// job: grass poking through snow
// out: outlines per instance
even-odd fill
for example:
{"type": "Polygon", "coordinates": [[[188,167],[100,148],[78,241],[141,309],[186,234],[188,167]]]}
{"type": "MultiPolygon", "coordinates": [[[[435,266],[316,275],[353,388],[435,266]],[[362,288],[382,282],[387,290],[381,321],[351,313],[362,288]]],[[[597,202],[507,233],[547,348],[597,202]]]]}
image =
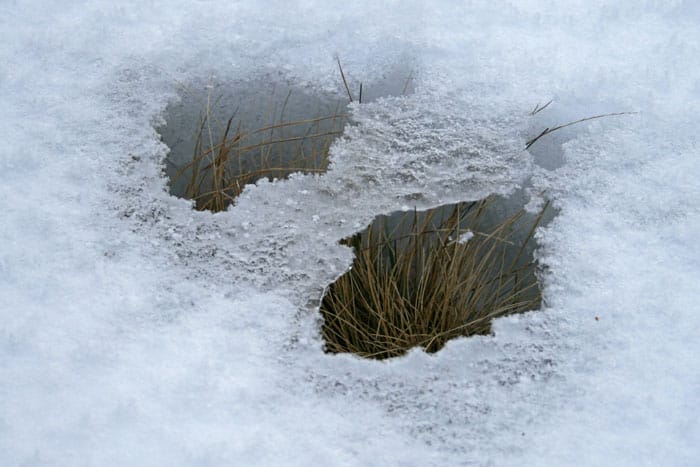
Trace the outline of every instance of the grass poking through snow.
{"type": "Polygon", "coordinates": [[[538,308],[541,299],[533,260],[525,255],[526,247],[542,217],[546,206],[530,225],[523,226],[524,218],[522,211],[489,227],[484,220],[490,200],[458,204],[445,219],[437,219],[436,211],[405,213],[396,226],[384,219],[343,242],[354,248],[356,258],[351,269],[328,288],[322,301],[321,312],[324,319],[322,330],[328,353],[351,352],[364,357],[380,359],[401,355],[414,346],[423,346],[428,353],[438,351],[450,338],[489,333],[492,318],[538,308]],[[514,234],[524,228],[527,233],[525,240],[517,243],[514,234]]]}
{"type": "Polygon", "coordinates": [[[251,184],[260,179],[285,178],[294,172],[313,173],[327,171],[330,146],[335,138],[341,134],[346,120],[346,115],[337,112],[307,119],[290,121],[284,120],[284,113],[289,98],[288,94],[278,114],[276,109],[272,111],[267,125],[259,128],[247,129],[235,114],[231,116],[222,130],[215,128],[210,115],[210,99],[197,126],[197,136],[191,161],[181,167],[173,179],[173,183],[183,177],[187,182],[184,196],[195,201],[196,210],[224,211],[238,196],[247,184],[251,184]]]}
{"type": "MultiPolygon", "coordinates": [[[[324,320],[322,331],[327,351],[332,353],[351,352],[364,357],[382,359],[401,355],[417,345],[429,352],[437,352],[451,338],[489,333],[493,318],[538,308],[541,297],[529,244],[547,206],[533,219],[527,220],[523,211],[494,223],[490,211],[492,199],[482,201],[458,204],[449,209],[443,207],[421,213],[407,212],[399,219],[383,216],[364,231],[343,241],[356,252],[352,268],[326,289],[320,309],[324,320]]],[[[197,210],[223,211],[240,195],[246,185],[261,179],[285,178],[294,172],[314,173],[327,171],[330,145],[342,133],[347,117],[338,111],[299,120],[285,120],[284,115],[289,99],[289,94],[283,103],[274,103],[264,126],[247,129],[235,113],[218,129],[210,113],[210,95],[198,124],[192,160],[180,168],[173,182],[180,178],[186,181],[185,197],[194,200],[197,210]]],[[[338,66],[350,103],[353,97],[339,59],[338,66]]],[[[566,125],[544,131],[529,142],[528,147],[543,136],[566,125]]],[[[534,114],[547,108],[548,104],[534,108],[534,114]]],[[[358,101],[363,102],[361,83],[358,101]]]]}

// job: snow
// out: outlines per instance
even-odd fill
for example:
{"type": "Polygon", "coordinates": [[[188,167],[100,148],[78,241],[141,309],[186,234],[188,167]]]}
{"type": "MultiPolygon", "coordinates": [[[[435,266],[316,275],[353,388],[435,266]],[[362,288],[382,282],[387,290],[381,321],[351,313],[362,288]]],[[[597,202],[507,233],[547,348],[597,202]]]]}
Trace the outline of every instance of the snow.
{"type": "Polygon", "coordinates": [[[459,236],[455,241],[460,244],[465,244],[474,236],[474,232],[469,231],[459,235],[459,236]]]}
{"type": "Polygon", "coordinates": [[[443,2],[236,2],[47,2],[30,0],[0,4],[0,125],[2,129],[0,205],[0,462],[4,465],[572,465],[694,465],[700,455],[700,342],[700,245],[700,160],[697,156],[700,107],[700,10],[694,1],[593,1],[443,2]],[[497,320],[493,335],[454,340],[434,356],[416,350],[401,358],[380,362],[323,353],[316,308],[324,287],[347,269],[352,253],[336,241],[363,227],[378,213],[478,199],[489,193],[507,194],[526,184],[535,204],[543,192],[559,211],[557,217],[537,234],[546,303],[541,311],[497,320]],[[398,70],[415,70],[415,93],[352,106],[354,122],[332,148],[333,168],[323,176],[296,176],[284,182],[263,182],[245,191],[235,207],[217,215],[194,212],[187,201],[169,196],[161,166],[167,150],[154,130],[177,95],[210,79],[254,87],[275,78],[318,92],[342,94],[334,58],[337,53],[350,80],[388,88],[398,70]],[[545,127],[591,115],[630,110],[638,114],[586,122],[524,148],[525,142],[545,127]],[[555,102],[532,118],[527,112],[551,99],[555,102]]]}

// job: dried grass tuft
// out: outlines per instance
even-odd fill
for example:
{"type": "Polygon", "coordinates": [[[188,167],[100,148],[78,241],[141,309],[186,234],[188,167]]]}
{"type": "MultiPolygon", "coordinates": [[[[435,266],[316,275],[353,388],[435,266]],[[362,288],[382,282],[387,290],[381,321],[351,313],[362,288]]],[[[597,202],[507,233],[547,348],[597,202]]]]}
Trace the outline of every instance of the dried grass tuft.
{"type": "Polygon", "coordinates": [[[279,114],[273,111],[266,126],[252,129],[244,128],[242,122],[232,115],[218,135],[210,114],[210,98],[197,125],[197,136],[191,161],[181,167],[173,178],[173,183],[182,178],[187,181],[184,197],[195,201],[196,210],[224,211],[239,196],[245,186],[263,178],[271,179],[284,178],[295,172],[310,173],[319,173],[327,171],[329,149],[334,139],[342,133],[347,116],[338,112],[307,119],[287,121],[282,118],[290,95],[287,95],[279,114]]]}
{"type": "Polygon", "coordinates": [[[421,346],[428,352],[437,352],[450,338],[490,333],[490,321],[496,317],[538,308],[541,300],[533,260],[525,255],[526,246],[542,218],[546,205],[530,226],[523,226],[524,218],[522,211],[488,228],[484,219],[490,200],[459,204],[443,219],[436,219],[436,209],[425,213],[409,212],[393,227],[385,216],[364,231],[345,240],[345,244],[353,247],[356,257],[350,270],[327,288],[320,310],[324,320],[322,331],[327,351],[332,353],[351,352],[367,358],[382,359],[401,355],[411,348],[421,346]],[[517,244],[514,234],[524,228],[527,233],[525,240],[517,244]]]}

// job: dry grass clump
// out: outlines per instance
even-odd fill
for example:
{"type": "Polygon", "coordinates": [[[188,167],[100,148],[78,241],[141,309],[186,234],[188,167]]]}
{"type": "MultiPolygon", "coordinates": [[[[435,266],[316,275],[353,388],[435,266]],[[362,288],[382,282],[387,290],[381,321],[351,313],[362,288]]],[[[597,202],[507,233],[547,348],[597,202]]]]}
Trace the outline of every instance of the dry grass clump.
{"type": "Polygon", "coordinates": [[[291,92],[283,103],[279,112],[272,110],[265,126],[249,129],[234,113],[223,128],[217,129],[211,118],[209,98],[197,125],[196,139],[192,159],[179,169],[172,182],[184,177],[187,182],[184,196],[195,201],[196,210],[224,211],[243,190],[245,186],[263,178],[285,178],[293,172],[313,173],[327,171],[329,149],[334,139],[341,134],[346,120],[346,115],[336,112],[325,115],[318,115],[307,119],[287,121],[283,117],[291,92]]]}
{"type": "Polygon", "coordinates": [[[490,333],[490,320],[496,317],[538,308],[541,298],[536,278],[534,261],[525,253],[546,206],[534,220],[523,225],[525,212],[520,212],[491,226],[485,220],[490,200],[479,202],[458,204],[440,220],[436,210],[420,213],[407,213],[394,225],[385,217],[343,242],[353,247],[356,257],[350,270],[327,288],[320,308],[324,321],[322,329],[327,351],[332,353],[351,352],[364,357],[380,359],[401,355],[412,347],[421,346],[430,353],[441,349],[446,341],[455,337],[490,333]],[[528,232],[521,243],[515,240],[519,233],[528,232]]]}

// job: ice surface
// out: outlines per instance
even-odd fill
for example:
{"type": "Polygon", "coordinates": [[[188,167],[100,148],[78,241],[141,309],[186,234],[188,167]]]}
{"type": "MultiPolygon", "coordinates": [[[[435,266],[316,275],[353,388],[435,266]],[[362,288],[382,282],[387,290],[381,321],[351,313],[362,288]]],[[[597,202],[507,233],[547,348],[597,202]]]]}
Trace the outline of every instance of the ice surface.
{"type": "Polygon", "coordinates": [[[448,464],[545,465],[692,465],[700,455],[699,270],[700,191],[697,126],[700,113],[700,11],[694,1],[595,1],[443,2],[236,2],[47,2],[31,0],[0,5],[0,126],[2,130],[0,204],[0,456],[3,465],[444,465],[448,464]],[[544,311],[497,320],[493,335],[452,341],[435,356],[415,351],[405,357],[382,363],[323,353],[316,310],[323,288],[351,264],[351,252],[336,241],[365,226],[375,215],[403,208],[422,208],[512,191],[529,181],[533,195],[546,193],[560,213],[539,235],[546,304],[544,311]],[[357,121],[333,147],[331,170],[324,176],[296,176],[284,182],[263,182],[245,191],[236,207],[216,215],[194,212],[186,201],[169,197],[161,165],[166,152],[154,129],[181,88],[217,75],[249,83],[271,73],[307,89],[342,93],[333,56],[339,55],[352,83],[370,82],[404,67],[415,70],[415,93],[351,108],[357,121]],[[551,123],[622,109],[640,114],[578,125],[550,146],[522,151],[526,140],[551,123]],[[550,99],[555,103],[533,118],[527,112],[550,99]]]}

